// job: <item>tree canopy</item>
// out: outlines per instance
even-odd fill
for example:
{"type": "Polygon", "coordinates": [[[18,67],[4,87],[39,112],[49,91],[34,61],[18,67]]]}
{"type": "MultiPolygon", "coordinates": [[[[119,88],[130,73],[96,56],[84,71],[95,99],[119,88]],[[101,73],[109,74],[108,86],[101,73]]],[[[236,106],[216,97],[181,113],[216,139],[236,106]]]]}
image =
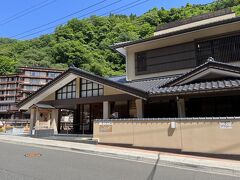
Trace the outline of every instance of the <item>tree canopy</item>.
{"type": "Polygon", "coordinates": [[[137,16],[133,14],[129,16],[124,15],[112,14],[108,16],[92,16],[81,20],[75,18],[71,20],[65,25],[58,26],[52,34],[40,36],[40,37],[29,40],[19,40],[4,38],[0,38],[0,74],[13,73],[20,66],[38,66],[65,69],[72,64],[78,67],[102,76],[108,76],[124,74],[125,70],[125,59],[119,54],[110,49],[109,46],[118,42],[129,41],[148,37],[153,35],[153,33],[158,25],[181,19],[187,18],[204,13],[214,11],[225,8],[231,8],[240,16],[240,0],[218,0],[206,5],[197,4],[197,5],[188,4],[180,8],[172,8],[168,10],[163,8],[153,8],[141,16],[137,16]]]}

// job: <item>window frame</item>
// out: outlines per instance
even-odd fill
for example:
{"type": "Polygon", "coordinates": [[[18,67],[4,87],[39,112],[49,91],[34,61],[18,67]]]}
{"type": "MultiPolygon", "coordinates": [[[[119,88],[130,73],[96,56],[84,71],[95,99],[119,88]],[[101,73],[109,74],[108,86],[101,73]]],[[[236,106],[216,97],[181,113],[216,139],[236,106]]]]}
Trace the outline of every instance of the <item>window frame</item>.
{"type": "Polygon", "coordinates": [[[55,99],[58,100],[73,99],[77,98],[76,97],[76,79],[75,79],[56,91],[55,95],[55,99]],[[69,89],[70,86],[70,91],[68,91],[69,89]],[[70,97],[69,95],[70,93],[70,97]]]}
{"type": "Polygon", "coordinates": [[[80,87],[79,96],[82,98],[93,97],[100,96],[104,95],[104,86],[94,82],[81,78],[80,81],[80,87]],[[82,87],[85,86],[84,88],[82,87]],[[94,93],[95,91],[95,95],[94,93]]]}
{"type": "Polygon", "coordinates": [[[135,68],[137,73],[146,72],[147,70],[147,57],[146,52],[136,52],[135,55],[135,68]]]}

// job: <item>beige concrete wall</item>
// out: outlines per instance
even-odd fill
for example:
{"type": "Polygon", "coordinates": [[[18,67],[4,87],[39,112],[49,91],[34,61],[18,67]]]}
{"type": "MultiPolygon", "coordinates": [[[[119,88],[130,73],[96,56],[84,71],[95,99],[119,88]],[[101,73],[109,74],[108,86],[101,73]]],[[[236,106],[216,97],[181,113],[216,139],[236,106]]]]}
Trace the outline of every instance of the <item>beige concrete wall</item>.
{"type": "Polygon", "coordinates": [[[232,121],[232,129],[220,129],[219,126],[219,121],[207,122],[202,121],[188,122],[182,122],[182,131],[183,145],[182,150],[185,151],[198,152],[222,154],[240,154],[240,137],[239,139],[240,131],[240,120],[238,121],[232,121]]]}
{"type": "Polygon", "coordinates": [[[100,123],[105,121],[94,121],[94,138],[98,138],[101,143],[132,144],[132,146],[162,148],[179,149],[185,152],[198,152],[202,153],[225,154],[236,154],[240,155],[240,140],[239,136],[240,128],[240,118],[233,120],[221,120],[221,122],[229,121],[233,124],[231,128],[220,128],[220,120],[215,120],[211,119],[207,120],[202,119],[182,120],[178,119],[176,122],[176,128],[171,128],[170,124],[172,120],[166,120],[162,119],[158,120],[146,120],[148,119],[140,120],[112,120],[112,132],[100,132],[100,123]]]}
{"type": "Polygon", "coordinates": [[[98,138],[102,143],[108,143],[127,144],[133,144],[133,125],[131,121],[113,121],[112,128],[112,132],[101,132],[101,127],[102,125],[98,123],[94,123],[94,138],[98,138]]]}
{"type": "Polygon", "coordinates": [[[168,121],[158,122],[160,121],[135,121],[133,124],[134,132],[133,137],[134,135],[134,146],[147,147],[164,148],[181,149],[181,135],[179,126],[178,125],[176,129],[171,129],[170,126],[170,122],[168,121]]]}

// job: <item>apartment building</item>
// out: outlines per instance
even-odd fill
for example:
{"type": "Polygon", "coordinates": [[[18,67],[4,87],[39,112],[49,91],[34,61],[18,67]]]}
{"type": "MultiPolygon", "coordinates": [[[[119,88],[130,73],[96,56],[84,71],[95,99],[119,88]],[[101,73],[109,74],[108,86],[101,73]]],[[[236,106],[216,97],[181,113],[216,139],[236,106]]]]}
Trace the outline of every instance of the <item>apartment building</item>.
{"type": "Polygon", "coordinates": [[[18,69],[18,73],[16,74],[0,76],[0,119],[21,118],[29,118],[29,114],[27,113],[22,113],[18,112],[16,105],[18,102],[24,99],[34,92],[38,90],[39,88],[43,86],[63,72],[61,70],[46,68],[45,68],[22,67],[18,69]]]}

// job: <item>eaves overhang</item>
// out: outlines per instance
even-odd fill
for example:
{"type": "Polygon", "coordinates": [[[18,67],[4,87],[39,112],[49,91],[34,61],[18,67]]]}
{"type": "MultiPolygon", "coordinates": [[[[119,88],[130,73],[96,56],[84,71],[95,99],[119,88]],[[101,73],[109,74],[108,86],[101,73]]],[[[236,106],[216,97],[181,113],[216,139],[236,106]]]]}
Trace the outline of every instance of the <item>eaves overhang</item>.
{"type": "Polygon", "coordinates": [[[141,39],[134,41],[112,45],[111,48],[116,49],[129,47],[130,46],[139,44],[153,41],[158,40],[163,38],[167,38],[173,36],[179,35],[192,32],[201,30],[217,26],[230,24],[233,23],[240,22],[240,17],[235,17],[230,19],[219,21],[211,23],[198,26],[186,29],[181,30],[168,33],[160,35],[158,35],[143,39],[141,39]]]}

